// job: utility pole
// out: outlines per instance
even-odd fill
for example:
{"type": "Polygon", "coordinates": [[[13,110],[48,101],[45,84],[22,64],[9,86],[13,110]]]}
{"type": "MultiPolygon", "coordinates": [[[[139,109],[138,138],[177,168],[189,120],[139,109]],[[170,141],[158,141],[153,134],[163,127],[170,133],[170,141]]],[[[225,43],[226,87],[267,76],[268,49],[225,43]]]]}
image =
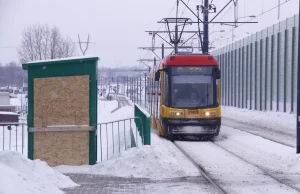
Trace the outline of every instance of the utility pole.
{"type": "Polygon", "coordinates": [[[80,49],[83,55],[83,57],[88,49],[89,45],[89,42],[90,44],[89,39],[90,35],[88,35],[88,37],[87,42],[81,42],[79,34],[78,33],[78,37],[79,43],[78,41],[80,49]],[[83,51],[82,45],[82,44],[86,44],[86,47],[83,51]]]}
{"type": "Polygon", "coordinates": [[[162,44],[162,60],[164,57],[164,44],[162,44]]]}
{"type": "Polygon", "coordinates": [[[175,38],[174,45],[175,49],[174,47],[175,53],[175,54],[178,53],[178,41],[177,43],[178,39],[178,26],[176,23],[175,28],[175,38]]]}
{"type": "Polygon", "coordinates": [[[280,0],[278,0],[278,21],[280,18],[280,7],[281,3],[280,5],[280,0]]]}
{"type": "Polygon", "coordinates": [[[203,12],[204,17],[203,20],[204,29],[202,30],[204,30],[203,43],[203,52],[204,54],[208,53],[209,49],[208,46],[209,48],[209,29],[208,24],[209,20],[208,19],[209,11],[208,4],[208,0],[204,0],[204,6],[202,10],[203,12]]]}

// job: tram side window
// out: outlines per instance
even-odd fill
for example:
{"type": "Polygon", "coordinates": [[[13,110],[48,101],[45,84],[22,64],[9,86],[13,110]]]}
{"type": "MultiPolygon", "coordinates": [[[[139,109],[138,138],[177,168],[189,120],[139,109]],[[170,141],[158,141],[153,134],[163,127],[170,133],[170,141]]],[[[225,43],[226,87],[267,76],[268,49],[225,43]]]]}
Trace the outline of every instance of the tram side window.
{"type": "Polygon", "coordinates": [[[169,100],[168,85],[168,75],[166,72],[164,75],[164,104],[167,106],[169,106],[169,101],[168,98],[169,100]]]}

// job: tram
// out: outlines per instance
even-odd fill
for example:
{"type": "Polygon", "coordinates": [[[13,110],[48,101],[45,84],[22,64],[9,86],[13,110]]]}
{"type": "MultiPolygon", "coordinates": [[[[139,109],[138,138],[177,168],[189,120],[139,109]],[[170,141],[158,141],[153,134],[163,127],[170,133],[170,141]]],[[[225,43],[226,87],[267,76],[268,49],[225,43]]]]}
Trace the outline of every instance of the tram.
{"type": "Polygon", "coordinates": [[[171,139],[182,136],[218,136],[221,124],[221,110],[220,80],[221,74],[217,60],[214,56],[205,54],[177,54],[167,56],[156,66],[151,70],[148,79],[148,110],[151,114],[151,122],[153,127],[158,129],[159,135],[171,139]]]}

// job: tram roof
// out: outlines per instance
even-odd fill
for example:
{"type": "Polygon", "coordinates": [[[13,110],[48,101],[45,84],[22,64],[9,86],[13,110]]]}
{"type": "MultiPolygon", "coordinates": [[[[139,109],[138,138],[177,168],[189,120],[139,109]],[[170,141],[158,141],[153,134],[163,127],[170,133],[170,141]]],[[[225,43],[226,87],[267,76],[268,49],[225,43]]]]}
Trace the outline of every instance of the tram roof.
{"type": "Polygon", "coordinates": [[[210,65],[214,66],[218,65],[218,63],[216,59],[213,55],[195,54],[178,54],[176,55],[170,55],[165,57],[163,61],[163,66],[179,66],[177,65],[184,66],[191,66],[198,65],[196,66],[203,65],[210,65]]]}

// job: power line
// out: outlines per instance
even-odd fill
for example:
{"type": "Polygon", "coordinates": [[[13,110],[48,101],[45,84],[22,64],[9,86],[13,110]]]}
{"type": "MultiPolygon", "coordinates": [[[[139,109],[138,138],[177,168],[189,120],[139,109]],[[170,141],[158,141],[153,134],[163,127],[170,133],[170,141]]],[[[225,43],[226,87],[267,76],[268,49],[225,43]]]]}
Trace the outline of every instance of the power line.
{"type": "MultiPolygon", "coordinates": [[[[247,22],[249,22],[267,13],[281,6],[286,3],[292,1],[290,0],[286,0],[286,1],[268,10],[264,12],[259,15],[258,15],[254,18],[247,20],[247,22]]],[[[232,32],[235,28],[231,30],[226,33],[225,34],[224,36],[228,35],[228,33],[232,32]]],[[[242,25],[235,27],[237,28],[242,26],[245,24],[240,24],[242,25]]]]}
{"type": "MultiPolygon", "coordinates": [[[[168,14],[168,18],[174,10],[177,3],[178,2],[175,2],[172,8],[168,14]]],[[[151,54],[150,50],[148,50],[146,54],[145,53],[144,58],[147,58],[149,54],[151,54]]],[[[164,25],[163,23],[158,29],[157,31],[159,31],[164,25]]]]}
{"type": "MultiPolygon", "coordinates": [[[[179,17],[182,17],[185,11],[186,11],[186,6],[182,12],[181,16],[179,17]]],[[[187,5],[189,5],[190,1],[191,0],[188,0],[187,5]]]]}

